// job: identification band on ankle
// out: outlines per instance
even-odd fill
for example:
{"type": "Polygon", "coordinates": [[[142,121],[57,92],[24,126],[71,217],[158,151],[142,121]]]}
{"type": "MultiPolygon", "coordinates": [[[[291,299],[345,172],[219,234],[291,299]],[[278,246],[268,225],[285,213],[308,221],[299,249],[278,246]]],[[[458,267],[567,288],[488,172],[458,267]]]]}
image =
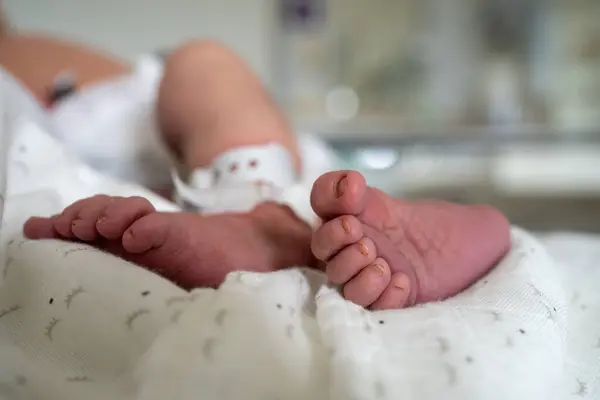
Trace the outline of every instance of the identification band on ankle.
{"type": "Polygon", "coordinates": [[[211,166],[194,170],[188,178],[188,183],[183,182],[176,171],[171,172],[178,200],[185,203],[201,213],[207,214],[231,211],[241,212],[252,210],[257,204],[267,201],[279,202],[289,205],[298,215],[312,226],[316,218],[310,207],[310,188],[306,188],[300,183],[291,154],[282,145],[275,143],[269,143],[265,145],[240,147],[223,153],[215,158],[211,166]]]}

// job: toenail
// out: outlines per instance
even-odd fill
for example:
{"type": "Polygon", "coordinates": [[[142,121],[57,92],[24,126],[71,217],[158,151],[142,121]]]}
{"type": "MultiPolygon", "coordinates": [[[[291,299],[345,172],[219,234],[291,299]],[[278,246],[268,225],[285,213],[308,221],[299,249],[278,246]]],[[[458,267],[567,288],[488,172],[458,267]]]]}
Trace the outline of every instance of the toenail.
{"type": "Polygon", "coordinates": [[[358,243],[358,247],[360,252],[363,256],[368,256],[369,254],[367,246],[362,243],[358,243]]]}
{"type": "Polygon", "coordinates": [[[385,269],[382,265],[378,264],[374,264],[373,267],[379,274],[383,275],[385,273],[385,269]]]}
{"type": "Polygon", "coordinates": [[[350,224],[346,218],[343,218],[341,224],[343,229],[346,233],[350,233],[350,224]]]}
{"type": "Polygon", "coordinates": [[[342,179],[337,182],[335,190],[336,194],[336,197],[341,197],[345,193],[347,186],[347,178],[345,175],[342,179]]]}

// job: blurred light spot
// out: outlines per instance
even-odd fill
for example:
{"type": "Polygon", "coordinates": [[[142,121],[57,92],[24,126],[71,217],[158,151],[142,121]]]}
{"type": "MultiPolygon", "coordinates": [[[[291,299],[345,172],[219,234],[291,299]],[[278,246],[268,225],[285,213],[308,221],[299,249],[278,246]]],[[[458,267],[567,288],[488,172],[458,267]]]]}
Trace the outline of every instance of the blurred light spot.
{"type": "Polygon", "coordinates": [[[381,170],[391,168],[398,162],[399,156],[395,150],[382,148],[380,149],[364,149],[357,152],[355,156],[356,160],[362,167],[370,169],[381,170]]]}
{"type": "Polygon", "coordinates": [[[358,96],[352,88],[341,86],[333,89],[327,94],[325,104],[327,114],[334,119],[343,120],[347,120],[356,116],[358,112],[360,103],[358,96]]]}

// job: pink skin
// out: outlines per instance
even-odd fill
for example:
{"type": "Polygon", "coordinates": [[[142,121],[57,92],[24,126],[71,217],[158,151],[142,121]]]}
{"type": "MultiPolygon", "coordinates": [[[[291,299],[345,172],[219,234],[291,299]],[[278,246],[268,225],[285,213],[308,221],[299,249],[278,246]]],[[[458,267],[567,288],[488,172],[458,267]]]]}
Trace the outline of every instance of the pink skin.
{"type": "Polygon", "coordinates": [[[31,218],[24,226],[25,235],[33,239],[56,238],[88,242],[156,272],[185,288],[220,285],[227,273],[236,270],[265,272],[298,265],[317,265],[313,256],[324,263],[329,281],[343,286],[343,294],[346,299],[372,309],[393,309],[445,298],[463,290],[492,268],[510,247],[510,225],[498,211],[486,206],[464,206],[441,202],[428,201],[410,202],[393,198],[376,189],[367,186],[362,175],[354,171],[342,171],[324,174],[315,184],[311,196],[312,207],[325,223],[314,233],[286,207],[270,203],[262,204],[250,213],[227,213],[204,217],[193,213],[157,213],[147,200],[137,197],[128,198],[97,196],[79,201],[68,207],[59,215],[49,218],[31,218]]]}
{"type": "Polygon", "coordinates": [[[250,213],[241,214],[227,213],[210,216],[203,216],[193,213],[158,213],[146,199],[139,197],[122,198],[99,195],[76,202],[68,207],[59,215],[48,218],[33,217],[25,223],[24,232],[27,237],[34,239],[54,238],[86,242],[154,271],[187,289],[203,286],[218,286],[228,273],[235,270],[247,270],[265,272],[295,265],[314,263],[314,259],[308,250],[311,232],[310,227],[299,220],[286,208],[269,203],[260,206],[250,213]],[[283,221],[284,228],[271,228],[263,222],[274,221],[283,221]]]}
{"type": "Polygon", "coordinates": [[[374,188],[368,187],[362,175],[355,171],[339,171],[323,175],[315,183],[311,197],[311,204],[324,223],[313,235],[311,247],[316,258],[326,263],[326,271],[330,281],[343,286],[343,297],[360,305],[374,309],[393,309],[443,299],[456,294],[470,285],[492,268],[510,250],[510,225],[501,213],[489,206],[465,206],[438,201],[425,201],[411,202],[393,198],[374,188]]]}

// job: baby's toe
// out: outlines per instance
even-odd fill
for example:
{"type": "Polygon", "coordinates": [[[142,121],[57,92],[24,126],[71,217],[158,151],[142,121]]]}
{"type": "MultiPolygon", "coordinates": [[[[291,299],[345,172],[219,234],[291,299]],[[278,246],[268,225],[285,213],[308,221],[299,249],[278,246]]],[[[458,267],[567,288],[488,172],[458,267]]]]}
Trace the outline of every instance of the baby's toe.
{"type": "Polygon", "coordinates": [[[114,198],[108,205],[98,219],[95,226],[98,232],[104,237],[108,239],[119,239],[127,229],[137,220],[155,211],[151,203],[144,198],[135,196],[127,198],[114,198]]]}
{"type": "Polygon", "coordinates": [[[376,248],[374,242],[366,236],[359,240],[359,241],[348,246],[341,251],[328,262],[326,271],[329,281],[335,284],[343,284],[347,282],[364,268],[375,260],[376,256],[376,248]]]}
{"type": "Polygon", "coordinates": [[[313,186],[311,194],[311,205],[316,214],[320,217],[326,220],[337,216],[346,214],[355,215],[359,213],[363,210],[364,206],[365,195],[367,187],[364,177],[357,171],[338,171],[324,174],[316,180],[313,186]]]}
{"type": "Polygon", "coordinates": [[[163,213],[152,213],[138,219],[129,226],[122,235],[122,245],[125,250],[133,254],[139,254],[154,248],[158,248],[164,244],[172,225],[168,223],[167,214],[163,213]]]}
{"type": "Polygon", "coordinates": [[[366,267],[347,283],[343,286],[343,294],[346,299],[364,307],[369,306],[379,298],[389,283],[391,272],[388,264],[382,258],[377,258],[373,263],[366,267]]]}
{"type": "Polygon", "coordinates": [[[23,233],[27,238],[34,239],[48,239],[55,238],[59,237],[58,233],[54,230],[53,223],[53,218],[33,217],[27,220],[24,225],[23,229],[23,233]]]}
{"type": "Polygon", "coordinates": [[[61,214],[52,218],[53,228],[60,236],[70,239],[76,237],[72,230],[74,221],[78,219],[81,211],[89,207],[93,208],[100,204],[104,204],[110,197],[102,195],[98,195],[92,197],[80,200],[65,208],[61,214]]]}
{"type": "Polygon", "coordinates": [[[311,242],[311,250],[316,258],[323,261],[327,261],[345,247],[360,240],[363,236],[362,225],[358,219],[352,216],[345,215],[325,223],[314,232],[311,242]]]}
{"type": "Polygon", "coordinates": [[[383,310],[403,308],[410,305],[411,284],[408,276],[402,273],[394,273],[391,277],[390,282],[381,295],[375,302],[371,304],[371,309],[376,310],[383,310]]]}
{"type": "Polygon", "coordinates": [[[110,203],[111,198],[107,196],[96,196],[83,207],[79,211],[77,215],[71,224],[71,233],[78,239],[85,241],[92,241],[98,239],[99,235],[96,229],[96,224],[98,219],[110,203]]]}

